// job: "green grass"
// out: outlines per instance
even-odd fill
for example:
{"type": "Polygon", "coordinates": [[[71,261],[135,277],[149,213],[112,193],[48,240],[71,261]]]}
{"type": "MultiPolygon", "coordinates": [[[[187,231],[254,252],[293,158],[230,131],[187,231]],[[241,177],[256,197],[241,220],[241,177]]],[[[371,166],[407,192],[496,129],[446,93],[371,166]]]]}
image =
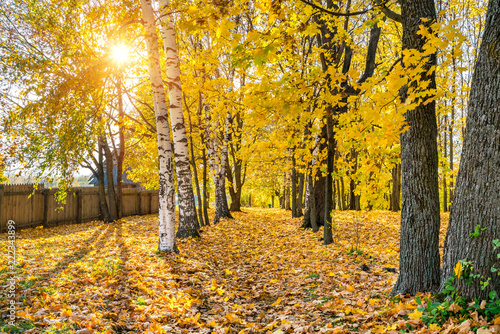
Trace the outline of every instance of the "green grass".
{"type": "Polygon", "coordinates": [[[146,301],[141,297],[140,297],[134,302],[138,305],[147,305],[146,301]]]}
{"type": "Polygon", "coordinates": [[[34,328],[35,326],[32,322],[28,321],[24,321],[20,323],[16,323],[14,326],[10,326],[7,322],[0,320],[0,331],[10,333],[22,333],[26,331],[27,330],[34,328]]]}

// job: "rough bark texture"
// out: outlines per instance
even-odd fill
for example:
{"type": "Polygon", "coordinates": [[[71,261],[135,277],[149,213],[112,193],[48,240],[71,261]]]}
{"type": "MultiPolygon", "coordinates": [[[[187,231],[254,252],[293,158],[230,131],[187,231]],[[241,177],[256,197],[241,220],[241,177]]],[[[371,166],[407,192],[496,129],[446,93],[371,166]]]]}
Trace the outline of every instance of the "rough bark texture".
{"type": "Polygon", "coordinates": [[[158,147],[159,161],[159,238],[158,249],[163,252],[172,251],[178,251],[175,242],[175,192],[173,176],[172,147],[170,140],[170,132],[168,120],[168,111],[159,61],[158,40],[154,15],[150,0],[141,0],[141,6],[143,14],[144,27],[146,32],[145,39],[147,48],[148,56],[149,75],[153,92],[153,97],[156,121],[158,147]]]}
{"type": "MultiPolygon", "coordinates": [[[[391,294],[408,293],[413,295],[420,291],[435,291],[439,288],[440,278],[439,232],[440,225],[438,177],[437,128],[435,109],[435,101],[426,105],[422,104],[404,114],[410,129],[401,135],[402,187],[403,200],[401,214],[400,253],[400,274],[391,294]]],[[[417,33],[420,25],[428,26],[434,22],[436,18],[434,0],[402,0],[401,4],[402,12],[401,16],[403,29],[403,49],[417,49],[421,51],[425,41],[423,37],[417,33]]],[[[429,88],[435,88],[435,72],[427,72],[422,79],[429,80],[429,88]]],[[[434,53],[427,62],[426,69],[436,64],[436,57],[434,53]]],[[[406,99],[407,89],[402,89],[401,94],[402,101],[406,99]]]]}
{"type": "MultiPolygon", "coordinates": [[[[320,162],[320,165],[326,165],[326,174],[324,177],[320,171],[319,179],[315,183],[314,192],[315,212],[316,225],[324,225],[324,243],[329,244],[333,242],[331,226],[332,226],[331,213],[333,209],[332,192],[332,174],[334,170],[334,155],[335,151],[334,126],[334,118],[338,110],[337,105],[327,104],[324,119],[325,124],[322,130],[321,136],[324,140],[325,144],[320,146],[320,152],[326,149],[327,153],[325,160],[320,162]]],[[[325,78],[326,84],[329,88],[332,95],[338,94],[338,87],[332,84],[331,76],[328,71],[332,67],[338,66],[340,59],[345,48],[345,43],[340,44],[335,38],[337,31],[337,27],[330,24],[321,17],[316,17],[316,21],[320,24],[320,29],[321,33],[318,36],[318,43],[325,51],[320,54],[321,67],[323,72],[328,73],[325,78]]],[[[327,9],[334,9],[338,10],[338,6],[332,0],[326,0],[327,9]]],[[[313,227],[313,232],[317,230],[312,221],[311,223],[313,227]]],[[[346,28],[348,20],[347,18],[343,27],[346,28]]],[[[350,7],[350,0],[347,0],[347,7],[350,7]]],[[[348,54],[346,50],[346,58],[348,58],[348,54]]]]}
{"type": "Polygon", "coordinates": [[[173,16],[168,0],[159,0],[160,10],[161,33],[164,49],[166,61],[166,79],[168,87],[169,107],[173,141],[175,154],[175,163],[177,179],[178,193],[179,217],[179,225],[177,233],[177,237],[181,238],[194,237],[199,237],[198,229],[199,225],[197,218],[190,166],[189,151],[182,105],[182,92],[180,74],[180,63],[174,29],[173,16]]]}
{"type": "Polygon", "coordinates": [[[489,0],[484,33],[478,59],[472,81],[462,155],[456,183],[454,201],[452,205],[449,225],[445,242],[443,265],[443,281],[452,276],[457,262],[464,259],[473,263],[474,273],[482,275],[483,279],[474,279],[471,285],[466,285],[460,279],[457,287],[460,294],[466,298],[486,299],[490,291],[500,291],[500,276],[490,271],[494,264],[498,270],[500,260],[496,257],[500,250],[493,251],[493,240],[500,239],[500,0],[489,0]],[[471,239],[470,235],[478,225],[487,229],[471,239]],[[486,281],[489,276],[491,280],[486,289],[481,290],[480,281],[486,281]]]}

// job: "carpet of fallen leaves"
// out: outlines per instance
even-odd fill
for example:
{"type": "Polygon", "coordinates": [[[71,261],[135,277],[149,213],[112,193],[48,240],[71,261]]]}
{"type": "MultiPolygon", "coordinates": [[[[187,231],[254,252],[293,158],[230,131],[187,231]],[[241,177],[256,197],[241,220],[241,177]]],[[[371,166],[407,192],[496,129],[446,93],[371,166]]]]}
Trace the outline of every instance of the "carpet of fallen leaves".
{"type": "MultiPolygon", "coordinates": [[[[401,296],[389,299],[388,295],[397,277],[399,214],[387,212],[337,212],[335,216],[334,244],[325,247],[322,242],[322,230],[316,233],[300,229],[301,219],[290,219],[290,213],[282,210],[243,208],[245,212],[235,213],[235,219],[223,221],[217,225],[203,228],[201,240],[179,240],[180,255],[164,255],[157,252],[157,216],[133,216],[111,224],[96,222],[45,229],[37,228],[17,232],[18,327],[26,333],[272,333],[339,333],[350,332],[375,333],[398,332],[402,330],[426,333],[438,332],[440,328],[427,328],[414,316],[417,305],[413,299],[401,296]]],[[[8,274],[7,259],[2,255],[0,262],[0,285],[5,285],[8,274]]],[[[5,326],[8,301],[2,296],[0,306],[5,326]]],[[[0,244],[2,254],[7,254],[7,234],[2,234],[0,244]]],[[[448,216],[444,216],[441,232],[443,238],[448,216]]]]}

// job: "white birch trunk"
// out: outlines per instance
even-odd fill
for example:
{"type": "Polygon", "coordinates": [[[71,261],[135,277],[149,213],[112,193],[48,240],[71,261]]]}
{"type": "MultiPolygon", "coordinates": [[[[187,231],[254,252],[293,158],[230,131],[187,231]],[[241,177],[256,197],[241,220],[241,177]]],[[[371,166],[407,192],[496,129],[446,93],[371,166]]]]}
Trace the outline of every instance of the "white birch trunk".
{"type": "Polygon", "coordinates": [[[169,108],[173,139],[177,177],[179,205],[179,227],[177,233],[177,237],[185,238],[188,237],[200,237],[198,232],[199,226],[196,211],[189,157],[189,151],[182,106],[182,92],[180,74],[180,65],[174,29],[173,15],[168,13],[171,11],[168,0],[159,0],[161,26],[160,31],[163,42],[166,61],[166,76],[169,93],[169,108]]]}
{"type": "Polygon", "coordinates": [[[159,250],[164,252],[173,251],[178,252],[175,242],[175,192],[173,176],[172,155],[172,148],[170,140],[170,132],[168,120],[168,111],[161,72],[158,47],[157,36],[154,14],[152,7],[151,0],[141,0],[141,4],[143,15],[144,25],[146,32],[145,38],[147,47],[149,62],[149,73],[153,94],[154,106],[156,119],[159,163],[159,250]]]}

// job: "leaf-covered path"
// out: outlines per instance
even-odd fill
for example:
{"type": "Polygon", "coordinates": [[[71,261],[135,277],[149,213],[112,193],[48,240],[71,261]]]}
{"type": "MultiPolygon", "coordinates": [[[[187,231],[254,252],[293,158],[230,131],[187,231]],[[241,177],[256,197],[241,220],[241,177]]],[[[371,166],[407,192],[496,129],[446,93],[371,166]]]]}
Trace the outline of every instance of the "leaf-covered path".
{"type": "MultiPolygon", "coordinates": [[[[317,233],[300,229],[301,219],[290,220],[289,213],[282,210],[244,208],[245,212],[235,214],[235,218],[203,229],[201,240],[183,240],[179,242],[180,255],[161,255],[157,253],[157,216],[134,216],[113,224],[92,223],[64,226],[45,230],[41,228],[19,231],[17,235],[19,301],[23,304],[19,312],[18,327],[24,327],[26,333],[159,333],[163,332],[230,333],[299,333],[367,331],[383,332],[408,326],[408,316],[417,305],[408,300],[388,300],[387,295],[397,276],[393,272],[398,262],[398,215],[386,212],[357,213],[340,211],[336,215],[335,243],[326,247],[321,243],[321,230],[317,233]]],[[[5,286],[8,275],[6,259],[2,257],[0,283],[5,286]]],[[[4,233],[0,246],[6,254],[7,241],[4,233]]],[[[7,300],[1,299],[1,310],[6,310],[7,300]]]]}

